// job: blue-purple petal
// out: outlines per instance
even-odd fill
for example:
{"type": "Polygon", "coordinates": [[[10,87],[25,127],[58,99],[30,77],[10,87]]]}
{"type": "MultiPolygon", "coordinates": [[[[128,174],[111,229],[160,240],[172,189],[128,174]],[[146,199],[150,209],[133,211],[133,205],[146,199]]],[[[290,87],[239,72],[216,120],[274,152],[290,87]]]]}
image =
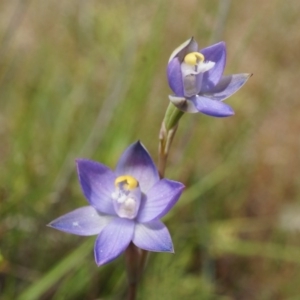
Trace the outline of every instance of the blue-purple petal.
{"type": "Polygon", "coordinates": [[[200,112],[207,115],[217,117],[226,117],[234,115],[234,112],[232,108],[228,105],[222,102],[216,100],[212,100],[208,98],[200,96],[196,96],[191,99],[198,110],[200,112]]]}
{"type": "Polygon", "coordinates": [[[183,96],[184,94],[184,90],[183,85],[181,68],[181,64],[178,58],[176,57],[169,62],[169,63],[167,67],[167,77],[169,85],[173,92],[178,96],[183,96]]]}
{"type": "Polygon", "coordinates": [[[148,222],[161,217],[165,215],[175,204],[179,198],[184,188],[183,184],[179,182],[169,180],[164,178],[155,184],[148,192],[142,201],[137,219],[138,222],[143,223],[148,222]]]}
{"type": "Polygon", "coordinates": [[[117,165],[116,170],[116,174],[119,176],[126,175],[130,175],[137,179],[139,183],[142,192],[145,193],[159,180],[159,175],[156,167],[152,159],[147,151],[142,144],[138,141],[128,147],[122,155],[117,165]]]}
{"type": "Polygon", "coordinates": [[[213,88],[207,94],[203,95],[208,97],[211,99],[215,100],[222,101],[234,94],[237,91],[244,85],[246,81],[250,78],[251,74],[232,74],[234,75],[223,76],[218,84],[213,88]]]}
{"type": "Polygon", "coordinates": [[[83,236],[87,236],[99,234],[104,227],[110,222],[111,218],[110,216],[99,214],[96,209],[91,206],[86,206],[77,209],[62,216],[58,218],[51,222],[48,226],[56,229],[62,231],[69,233],[83,236]]]}
{"type": "Polygon", "coordinates": [[[133,240],[132,240],[135,245],[140,248],[148,251],[161,252],[169,252],[173,253],[174,251],[172,241],[168,230],[164,224],[160,220],[156,220],[145,224],[136,223],[135,230],[133,240]]]}
{"type": "Polygon", "coordinates": [[[94,250],[95,259],[98,266],[105,264],[111,261],[117,257],[126,250],[133,237],[134,232],[135,224],[132,220],[121,218],[116,217],[102,230],[100,234],[96,240],[94,250]]]}
{"type": "Polygon", "coordinates": [[[78,172],[79,180],[83,193],[91,205],[96,208],[100,212],[115,215],[113,204],[111,198],[111,194],[115,191],[114,183],[116,176],[109,168],[104,165],[100,163],[88,160],[82,159],[77,159],[77,168],[78,172]]]}
{"type": "Polygon", "coordinates": [[[204,73],[203,72],[203,77],[201,91],[199,92],[204,93],[209,92],[220,80],[224,71],[225,66],[226,62],[226,47],[224,42],[220,42],[218,43],[213,45],[209,47],[205,48],[199,51],[204,55],[206,61],[210,61],[215,62],[215,66],[210,70],[204,73]]]}

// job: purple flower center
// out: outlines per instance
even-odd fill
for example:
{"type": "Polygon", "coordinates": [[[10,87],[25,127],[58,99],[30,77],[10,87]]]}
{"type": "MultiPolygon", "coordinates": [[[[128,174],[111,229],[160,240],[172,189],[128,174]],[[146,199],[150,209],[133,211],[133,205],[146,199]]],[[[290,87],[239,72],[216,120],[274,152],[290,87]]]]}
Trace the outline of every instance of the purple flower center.
{"type": "Polygon", "coordinates": [[[137,215],[140,206],[141,200],[141,192],[138,181],[133,177],[129,175],[118,176],[115,182],[115,191],[111,194],[115,211],[119,217],[123,218],[134,219],[137,215]]]}

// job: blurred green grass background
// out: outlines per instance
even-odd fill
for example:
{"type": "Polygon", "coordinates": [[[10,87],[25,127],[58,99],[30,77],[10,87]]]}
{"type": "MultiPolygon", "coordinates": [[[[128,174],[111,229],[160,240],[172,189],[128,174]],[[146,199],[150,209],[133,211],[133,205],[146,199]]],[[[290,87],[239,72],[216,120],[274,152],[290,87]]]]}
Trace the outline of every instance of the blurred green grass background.
{"type": "Polygon", "coordinates": [[[182,119],[171,151],[166,177],[184,182],[187,187],[182,198],[165,220],[173,238],[176,254],[151,254],[137,299],[299,299],[300,261],[300,212],[299,197],[300,107],[299,94],[300,1],[270,1],[189,0],[181,1],[161,0],[61,1],[13,0],[0,2],[0,164],[0,298],[5,300],[64,299],[122,299],[126,290],[126,280],[122,256],[107,266],[96,268],[92,249],[94,239],[68,235],[46,227],[49,221],[86,203],[78,185],[74,161],[75,157],[85,157],[100,161],[113,168],[124,149],[139,138],[157,161],[159,128],[168,104],[168,88],[165,71],[169,56],[176,47],[193,35],[202,48],[223,39],[226,43],[228,52],[226,74],[247,72],[255,74],[242,89],[227,101],[235,110],[236,116],[224,119],[216,119],[200,115],[185,115],[182,119]]]}

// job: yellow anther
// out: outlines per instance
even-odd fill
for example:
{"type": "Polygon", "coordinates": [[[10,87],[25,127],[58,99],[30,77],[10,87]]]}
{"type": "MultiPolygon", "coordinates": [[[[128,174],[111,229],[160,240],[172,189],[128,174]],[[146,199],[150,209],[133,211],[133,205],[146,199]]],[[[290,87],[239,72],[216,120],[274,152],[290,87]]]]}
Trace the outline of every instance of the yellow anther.
{"type": "Polygon", "coordinates": [[[135,189],[138,185],[138,181],[133,177],[129,175],[124,175],[116,178],[115,182],[115,186],[118,187],[119,184],[122,183],[124,184],[124,188],[128,189],[126,190],[131,190],[135,189]]]}
{"type": "Polygon", "coordinates": [[[204,57],[201,53],[197,52],[192,52],[188,54],[184,57],[184,62],[187,64],[195,66],[196,65],[200,62],[203,62],[204,61],[204,57]]]}

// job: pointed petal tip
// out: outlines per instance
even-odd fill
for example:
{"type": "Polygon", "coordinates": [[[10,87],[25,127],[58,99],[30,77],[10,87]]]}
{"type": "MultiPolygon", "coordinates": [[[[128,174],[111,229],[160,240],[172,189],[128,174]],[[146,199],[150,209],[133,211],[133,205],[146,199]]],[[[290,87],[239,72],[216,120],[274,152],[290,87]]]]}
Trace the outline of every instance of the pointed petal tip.
{"type": "Polygon", "coordinates": [[[61,231],[61,229],[57,226],[55,226],[55,221],[57,220],[55,220],[51,222],[47,224],[46,223],[46,227],[47,227],[61,231]]]}
{"type": "Polygon", "coordinates": [[[135,145],[139,147],[141,147],[145,149],[145,146],[143,144],[140,140],[138,140],[134,143],[132,144],[135,145]]]}
{"type": "MultiPolygon", "coordinates": [[[[254,75],[252,74],[254,73],[241,73],[240,76],[241,75],[245,77],[246,79],[247,80],[254,75]]],[[[233,75],[239,75],[238,73],[233,75]]]]}
{"type": "Polygon", "coordinates": [[[181,195],[183,191],[186,187],[184,184],[178,181],[169,180],[169,181],[174,183],[176,186],[176,188],[181,195]]]}
{"type": "MultiPolygon", "coordinates": [[[[242,85],[241,86],[250,78],[253,76],[253,73],[244,73],[240,74],[242,79],[243,76],[244,77],[244,81],[242,85]]],[[[236,75],[240,75],[238,74],[233,74],[236,75]]]]}
{"type": "Polygon", "coordinates": [[[86,159],[80,158],[76,158],[75,160],[76,164],[78,164],[82,162],[83,161],[88,160],[86,159]]]}
{"type": "Polygon", "coordinates": [[[46,223],[46,227],[48,227],[52,228],[57,229],[57,226],[54,224],[57,224],[57,221],[63,216],[60,217],[53,220],[47,224],[46,223]]]}
{"type": "Polygon", "coordinates": [[[75,163],[77,167],[81,164],[85,163],[86,162],[91,162],[92,160],[85,158],[76,158],[75,161],[75,163]]]}
{"type": "Polygon", "coordinates": [[[215,115],[214,117],[220,118],[224,118],[234,116],[235,114],[236,113],[232,110],[233,111],[229,111],[225,114],[221,115],[215,115]]]}
{"type": "Polygon", "coordinates": [[[166,249],[162,249],[159,251],[157,252],[162,253],[167,253],[174,254],[175,253],[173,245],[171,248],[166,249]]]}
{"type": "Polygon", "coordinates": [[[222,118],[231,117],[235,115],[235,112],[231,112],[233,113],[223,116],[217,116],[218,118],[222,118]]]}
{"type": "Polygon", "coordinates": [[[107,260],[101,260],[96,256],[96,252],[94,256],[95,256],[95,262],[98,268],[99,267],[100,267],[112,261],[114,259],[109,260],[105,261],[107,260]]]}
{"type": "Polygon", "coordinates": [[[169,249],[165,249],[164,251],[161,252],[165,252],[169,253],[174,254],[175,252],[174,248],[173,243],[171,244],[169,249]]]}
{"type": "Polygon", "coordinates": [[[176,182],[180,185],[179,186],[178,188],[182,191],[187,187],[182,183],[180,182],[176,182]]]}
{"type": "Polygon", "coordinates": [[[103,266],[105,265],[111,262],[112,262],[120,256],[122,254],[117,255],[119,256],[113,257],[115,258],[101,260],[95,256],[95,262],[98,268],[99,267],[103,266]]]}
{"type": "Polygon", "coordinates": [[[76,158],[75,161],[76,167],[78,172],[79,163],[80,164],[83,159],[79,158],[76,158]]]}
{"type": "Polygon", "coordinates": [[[56,222],[58,218],[52,221],[47,224],[46,223],[46,227],[47,227],[60,230],[56,225],[55,227],[55,223],[58,223],[56,222]]]}
{"type": "Polygon", "coordinates": [[[110,262],[111,261],[100,260],[96,253],[94,253],[95,262],[97,266],[98,267],[99,267],[105,264],[110,262]]]}
{"type": "MultiPolygon", "coordinates": [[[[216,46],[220,47],[220,46],[224,48],[226,48],[226,42],[224,41],[221,41],[217,42],[212,45],[205,48],[204,49],[212,47],[218,47],[216,46]]],[[[201,52],[203,50],[202,48],[201,52]]]]}
{"type": "Polygon", "coordinates": [[[145,146],[143,144],[140,139],[130,144],[125,150],[125,151],[130,148],[133,149],[142,148],[146,150],[145,146]]]}
{"type": "Polygon", "coordinates": [[[95,163],[94,161],[84,158],[76,158],[75,161],[76,167],[78,172],[79,172],[79,168],[82,167],[80,166],[86,163],[93,162],[91,163],[95,163]]]}
{"type": "Polygon", "coordinates": [[[175,253],[174,247],[172,241],[169,249],[169,250],[163,252],[165,252],[173,254],[175,253]]]}

